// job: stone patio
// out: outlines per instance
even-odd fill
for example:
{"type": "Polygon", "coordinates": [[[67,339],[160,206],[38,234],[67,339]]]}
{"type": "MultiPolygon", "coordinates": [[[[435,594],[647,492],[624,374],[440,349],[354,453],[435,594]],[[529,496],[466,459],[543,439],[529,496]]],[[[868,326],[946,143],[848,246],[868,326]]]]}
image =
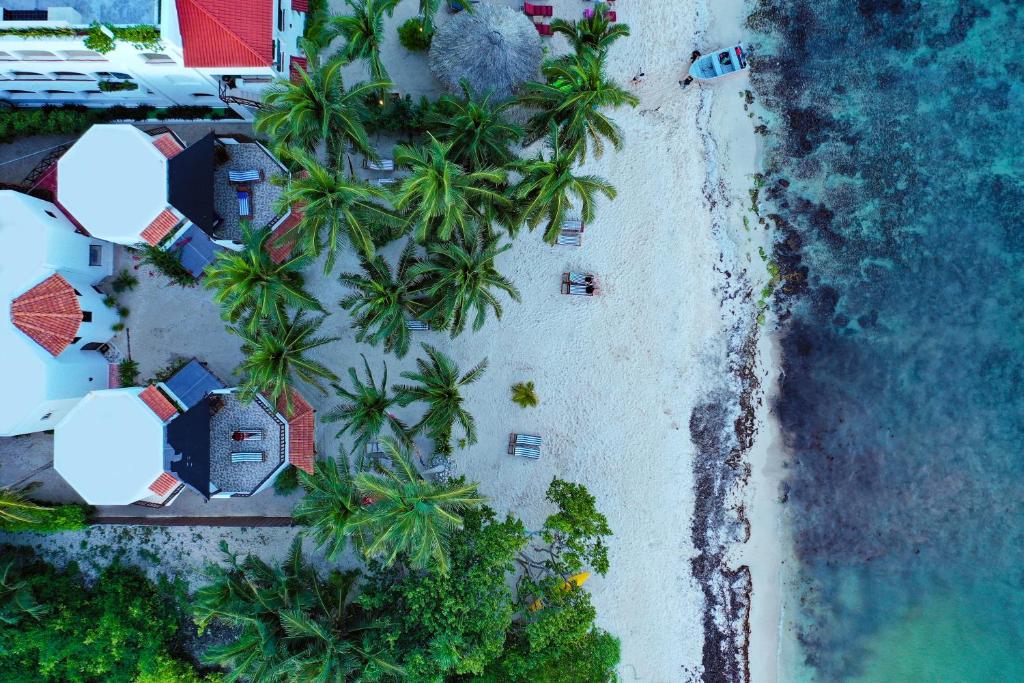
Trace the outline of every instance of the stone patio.
{"type": "Polygon", "coordinates": [[[251,184],[252,192],[252,215],[251,224],[258,229],[270,228],[284,216],[275,210],[276,203],[283,191],[282,187],[271,182],[272,177],[286,173],[285,169],[260,143],[240,142],[236,144],[223,144],[222,148],[227,154],[229,160],[216,166],[214,173],[214,209],[223,221],[216,228],[216,238],[241,242],[242,234],[236,190],[234,185],[229,183],[228,174],[230,170],[241,171],[257,169],[263,171],[264,181],[251,184]]]}
{"type": "Polygon", "coordinates": [[[243,402],[236,394],[221,394],[225,404],[210,418],[210,484],[221,492],[251,494],[276,470],[284,465],[286,457],[285,425],[276,412],[260,398],[248,403],[243,402]],[[231,463],[231,454],[240,452],[263,452],[267,458],[262,462],[231,463]],[[261,441],[234,441],[231,434],[238,429],[251,429],[262,430],[263,435],[261,441]]]}

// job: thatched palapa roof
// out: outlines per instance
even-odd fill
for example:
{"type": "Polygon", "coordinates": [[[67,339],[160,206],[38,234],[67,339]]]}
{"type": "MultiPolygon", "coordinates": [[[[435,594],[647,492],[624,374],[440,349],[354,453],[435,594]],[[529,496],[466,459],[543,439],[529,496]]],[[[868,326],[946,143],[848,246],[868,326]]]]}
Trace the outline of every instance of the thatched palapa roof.
{"type": "Polygon", "coordinates": [[[474,91],[483,94],[489,91],[495,100],[507,99],[513,96],[521,83],[537,78],[542,58],[540,37],[529,18],[507,6],[498,7],[482,3],[475,6],[472,13],[462,12],[440,26],[433,38],[429,56],[430,67],[436,78],[452,92],[458,92],[460,80],[465,79],[474,91]]]}

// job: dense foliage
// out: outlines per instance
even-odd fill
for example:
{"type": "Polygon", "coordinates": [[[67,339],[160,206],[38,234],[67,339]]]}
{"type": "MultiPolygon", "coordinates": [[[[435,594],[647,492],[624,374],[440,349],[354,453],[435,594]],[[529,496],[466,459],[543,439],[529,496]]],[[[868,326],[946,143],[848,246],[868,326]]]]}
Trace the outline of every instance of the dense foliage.
{"type": "Polygon", "coordinates": [[[147,244],[140,244],[136,247],[141,253],[140,264],[151,266],[175,284],[184,287],[189,287],[196,284],[196,278],[182,264],[174,250],[161,248],[147,244]]]}
{"type": "Polygon", "coordinates": [[[29,499],[22,490],[14,490],[7,488],[0,488],[0,531],[16,532],[27,531],[41,533],[78,530],[86,527],[89,508],[75,504],[47,505],[29,499]]]}
{"type": "Polygon", "coordinates": [[[433,29],[429,27],[423,19],[419,17],[412,17],[404,22],[398,27],[397,31],[401,45],[408,50],[415,52],[421,52],[429,49],[432,41],[433,33],[433,29]]]}

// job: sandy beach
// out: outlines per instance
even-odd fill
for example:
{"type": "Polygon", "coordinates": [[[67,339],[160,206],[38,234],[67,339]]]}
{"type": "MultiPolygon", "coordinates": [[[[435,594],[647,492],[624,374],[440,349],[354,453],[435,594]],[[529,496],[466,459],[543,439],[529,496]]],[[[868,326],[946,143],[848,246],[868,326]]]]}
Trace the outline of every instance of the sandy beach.
{"type": "MultiPolygon", "coordinates": [[[[588,161],[584,171],[608,178],[618,189],[617,200],[601,202],[580,248],[547,246],[536,233],[521,233],[497,265],[522,291],[522,304],[506,301],[504,317],[454,340],[432,331],[416,337],[452,355],[465,370],[486,356],[491,364],[482,381],[470,387],[465,398],[478,423],[479,443],[455,454],[456,472],[477,481],[495,509],[515,513],[535,526],[549,513],[542,497],[554,476],[586,484],[613,528],[608,576],[589,580],[601,625],[622,639],[621,680],[657,683],[697,680],[776,680],[779,548],[777,436],[771,427],[767,401],[777,374],[768,323],[758,324],[756,299],[769,277],[758,247],[768,248],[770,236],[751,209],[750,195],[759,157],[744,77],[710,87],[679,88],[693,49],[732,44],[742,37],[743,3],[618,0],[615,9],[633,34],[610,48],[609,74],[640,96],[640,106],[613,114],[624,132],[625,148],[588,161]],[[505,452],[512,431],[544,435],[544,455],[538,462],[515,459],[505,452]],[[558,283],[565,271],[586,271],[598,276],[599,297],[562,297],[558,283]],[[693,437],[710,405],[719,410],[724,430],[717,459],[693,437]],[[724,656],[736,665],[720,677],[709,669],[709,622],[735,640],[724,656]],[[524,410],[509,400],[512,383],[535,381],[540,406],[524,410]],[[753,587],[747,639],[743,583],[721,583],[744,565],[749,567],[753,587]],[[715,519],[693,519],[708,508],[702,475],[716,480],[715,519]],[[714,577],[695,570],[694,558],[714,556],[714,577]],[[709,594],[721,595],[723,604],[709,605],[709,594]]],[[[227,379],[240,359],[236,340],[226,334],[208,292],[197,288],[173,295],[174,307],[130,295],[133,354],[146,377],[176,355],[198,356],[227,379]]],[[[283,552],[290,539],[284,530],[161,531],[181,541],[155,551],[161,572],[177,566],[190,576],[205,562],[218,559],[215,539],[227,538],[235,551],[283,552]]],[[[342,340],[322,349],[318,358],[341,375],[365,353],[375,373],[382,369],[383,351],[354,341],[347,314],[336,305],[345,289],[317,265],[309,270],[309,287],[331,312],[322,331],[342,340]]],[[[400,90],[418,96],[438,93],[422,57],[404,51],[391,28],[415,12],[416,2],[405,0],[390,21],[383,58],[400,90]]],[[[46,547],[62,546],[69,555],[88,544],[84,533],[47,538],[46,547]]],[[[318,425],[320,453],[336,454],[335,425],[318,425]]],[[[588,2],[555,0],[556,16],[578,17],[588,2]]],[[[386,359],[390,379],[415,366],[416,349],[403,360],[386,359]]],[[[307,395],[322,414],[336,402],[311,390],[307,395]]],[[[354,254],[342,252],[336,272],[356,270],[354,254]]],[[[209,515],[235,501],[213,501],[204,510],[209,515]]],[[[552,53],[567,49],[560,36],[551,42],[552,53]]],[[[395,244],[382,252],[393,260],[395,244]]]]}

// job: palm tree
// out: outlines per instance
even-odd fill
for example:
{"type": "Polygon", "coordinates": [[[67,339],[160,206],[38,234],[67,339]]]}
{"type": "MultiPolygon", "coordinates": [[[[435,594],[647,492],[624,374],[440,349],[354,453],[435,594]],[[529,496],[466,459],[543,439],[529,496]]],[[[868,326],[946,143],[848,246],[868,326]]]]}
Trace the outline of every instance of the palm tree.
{"type": "Polygon", "coordinates": [[[265,247],[272,232],[266,231],[255,232],[247,221],[243,226],[244,247],[241,251],[221,250],[213,263],[207,268],[204,287],[215,290],[214,299],[222,308],[222,316],[231,324],[240,323],[254,330],[266,319],[273,319],[283,324],[287,319],[287,309],[322,310],[318,301],[303,288],[302,270],[309,259],[301,252],[279,264],[273,260],[265,247]]]}
{"type": "Polygon", "coordinates": [[[401,226],[405,223],[380,202],[387,199],[387,194],[383,189],[345,175],[343,171],[325,167],[309,155],[299,153],[295,156],[302,172],[294,175],[287,184],[279,200],[280,210],[296,204],[302,207],[302,216],[295,230],[298,240],[310,255],[317,257],[324,251],[328,252],[324,267],[325,274],[333,269],[337,251],[346,240],[367,259],[373,258],[375,250],[372,234],[377,225],[401,226]]]}
{"type": "Polygon", "coordinates": [[[586,52],[546,62],[541,69],[547,83],[531,82],[525,83],[517,102],[538,111],[527,123],[528,141],[536,141],[546,134],[554,123],[562,133],[561,142],[585,157],[588,139],[596,158],[603,154],[605,139],[619,150],[622,144],[621,129],[601,110],[610,107],[614,108],[624,105],[636,106],[639,102],[637,97],[627,92],[605,77],[603,55],[586,52]]]}
{"type": "Polygon", "coordinates": [[[325,581],[302,557],[301,539],[297,537],[284,563],[273,567],[251,554],[241,561],[227,552],[226,543],[220,547],[229,555],[226,566],[214,565],[206,569],[210,582],[196,592],[194,613],[202,629],[216,620],[239,630],[238,636],[227,643],[210,647],[204,658],[211,663],[231,667],[227,682],[243,679],[256,683],[283,683],[293,681],[347,681],[355,673],[372,666],[399,677],[404,671],[368,647],[370,630],[388,627],[384,621],[371,621],[359,604],[350,599],[359,572],[332,572],[325,581]]]}
{"type": "Polygon", "coordinates": [[[522,210],[527,224],[531,230],[545,222],[544,240],[550,244],[555,244],[564,221],[575,200],[579,201],[581,217],[585,224],[593,222],[595,214],[595,194],[600,193],[609,199],[615,199],[616,189],[609,183],[596,175],[573,175],[577,159],[572,151],[567,151],[559,143],[559,132],[553,128],[548,142],[549,158],[545,160],[543,152],[539,152],[535,158],[521,162],[516,166],[522,178],[512,191],[513,197],[522,202],[522,210]]]}
{"type": "Polygon", "coordinates": [[[27,499],[20,491],[0,487],[0,529],[6,524],[31,524],[38,521],[41,515],[53,509],[27,499]]]}
{"type": "Polygon", "coordinates": [[[464,98],[460,99],[446,94],[441,96],[437,107],[432,109],[428,119],[428,127],[442,141],[451,143],[451,161],[472,170],[500,166],[510,161],[515,155],[509,147],[523,137],[522,128],[505,120],[503,114],[512,105],[512,101],[495,105],[491,104],[489,92],[482,99],[472,91],[465,80],[460,83],[464,98]]]}
{"type": "Polygon", "coordinates": [[[389,77],[382,61],[380,52],[384,37],[384,15],[391,17],[398,0],[344,0],[351,10],[352,14],[337,16],[331,20],[337,34],[346,40],[340,54],[347,61],[367,60],[372,78],[379,82],[389,82],[389,77]]]}
{"type": "Polygon", "coordinates": [[[323,416],[325,422],[343,422],[343,427],[338,433],[339,437],[346,432],[350,432],[355,438],[352,451],[355,452],[377,437],[386,425],[395,437],[405,442],[409,442],[408,429],[404,422],[391,413],[390,409],[398,403],[396,397],[388,395],[387,382],[387,368],[385,363],[381,387],[377,385],[364,355],[363,357],[366,383],[360,379],[355,368],[349,368],[348,373],[354,389],[350,390],[337,383],[332,384],[338,396],[346,401],[323,416]]]}
{"type": "Polygon", "coordinates": [[[551,28],[553,32],[565,35],[577,54],[589,50],[599,53],[604,53],[616,39],[630,36],[630,30],[628,25],[610,21],[608,15],[608,3],[596,3],[591,16],[578,21],[567,21],[561,18],[551,21],[551,28]]]}
{"type": "Polygon", "coordinates": [[[343,61],[338,59],[329,60],[321,66],[315,54],[308,54],[310,70],[297,69],[298,81],[277,80],[264,97],[265,108],[259,112],[254,123],[255,129],[269,136],[277,149],[293,147],[312,153],[321,141],[326,142],[328,159],[332,163],[339,163],[346,145],[351,143],[359,152],[376,159],[376,153],[370,145],[363,122],[366,115],[365,102],[369,95],[387,86],[388,82],[378,81],[358,84],[347,91],[342,80],[343,61]]]}
{"type": "Polygon", "coordinates": [[[348,524],[350,517],[359,508],[359,499],[349,469],[347,457],[343,452],[338,459],[331,458],[316,461],[314,474],[299,473],[300,482],[306,494],[292,512],[296,522],[306,526],[304,534],[311,537],[320,549],[324,550],[327,559],[332,561],[345,549],[349,535],[348,524]]]}
{"type": "MultiPolygon", "coordinates": [[[[424,31],[432,32],[434,28],[433,20],[440,5],[440,0],[419,0],[418,13],[421,18],[421,24],[424,31]]],[[[471,13],[472,9],[471,4],[468,9],[471,13]]]]}
{"type": "Polygon", "coordinates": [[[320,380],[336,380],[337,376],[321,363],[308,357],[308,352],[338,339],[333,337],[316,336],[325,316],[310,320],[304,319],[304,313],[300,311],[290,320],[283,323],[272,320],[264,320],[254,331],[244,327],[231,328],[243,339],[242,350],[245,357],[236,372],[245,378],[241,388],[243,397],[250,399],[261,393],[267,395],[275,405],[284,396],[287,411],[291,410],[291,390],[299,378],[325,392],[320,380]]]}
{"type": "Polygon", "coordinates": [[[41,605],[36,601],[28,582],[17,577],[14,568],[15,562],[11,560],[0,566],[0,625],[9,626],[16,626],[25,616],[37,619],[49,610],[47,606],[41,605]]]}
{"type": "Polygon", "coordinates": [[[426,403],[426,411],[418,423],[412,427],[413,432],[426,431],[429,437],[444,447],[450,444],[453,427],[457,421],[465,432],[465,440],[469,445],[477,442],[475,419],[464,409],[460,389],[478,380],[486,370],[488,363],[486,358],[468,372],[460,376],[460,370],[453,360],[430,345],[423,343],[422,346],[429,360],[417,359],[417,372],[403,372],[400,376],[416,384],[395,386],[399,405],[406,406],[414,402],[426,403]]]}
{"type": "Polygon", "coordinates": [[[345,273],[340,276],[341,282],[356,291],[340,301],[341,307],[353,315],[357,341],[376,345],[383,342],[385,351],[392,351],[400,358],[405,356],[408,351],[411,336],[406,321],[407,314],[415,318],[425,309],[425,305],[416,296],[416,280],[410,277],[409,271],[418,261],[415,255],[415,244],[410,240],[401,254],[394,274],[381,256],[361,261],[362,273],[345,273]]]}
{"type": "Polygon", "coordinates": [[[502,290],[517,302],[521,298],[516,286],[495,269],[494,258],[511,248],[511,243],[496,247],[497,236],[481,228],[478,233],[465,242],[435,243],[428,246],[428,259],[413,266],[409,275],[422,280],[422,292],[431,305],[422,315],[423,320],[436,321],[437,328],[449,328],[453,338],[463,331],[468,320],[473,317],[472,330],[479,330],[484,324],[489,308],[499,320],[503,310],[500,302],[491,289],[502,290]]]}
{"type": "Polygon", "coordinates": [[[451,533],[462,527],[463,521],[460,512],[485,501],[478,493],[476,483],[435,483],[426,479],[413,467],[408,448],[401,448],[394,440],[384,439],[381,444],[393,463],[393,468],[384,468],[379,472],[361,472],[355,478],[356,487],[367,502],[349,519],[349,528],[364,535],[363,553],[369,558],[380,559],[385,567],[390,566],[402,555],[411,569],[422,570],[432,568],[441,573],[447,573],[449,566],[447,547],[451,533]]]}
{"type": "Polygon", "coordinates": [[[507,174],[503,169],[491,168],[467,172],[452,159],[453,142],[442,143],[430,134],[428,141],[421,147],[398,145],[394,149],[395,164],[411,170],[398,188],[394,203],[399,211],[408,211],[416,239],[423,244],[431,239],[448,241],[457,230],[465,236],[472,231],[474,221],[481,213],[475,206],[486,202],[509,203],[497,187],[506,181],[507,174]]]}

